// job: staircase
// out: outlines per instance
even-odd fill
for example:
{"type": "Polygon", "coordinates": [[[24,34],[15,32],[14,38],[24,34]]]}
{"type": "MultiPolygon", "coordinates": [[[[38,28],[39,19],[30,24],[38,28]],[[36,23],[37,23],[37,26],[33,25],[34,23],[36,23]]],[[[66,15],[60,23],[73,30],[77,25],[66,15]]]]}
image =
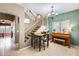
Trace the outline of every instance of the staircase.
{"type": "MultiPolygon", "coordinates": [[[[25,14],[31,21],[29,24],[25,24],[25,28],[24,26],[25,30],[25,34],[24,47],[27,47],[31,45],[31,33],[36,31],[41,27],[42,23],[42,17],[38,17],[37,13],[36,16],[33,12],[32,14],[32,11],[26,11],[25,14]]],[[[19,50],[19,41],[18,39],[18,43],[15,44],[17,50],[18,48],[19,50]]]]}
{"type": "Polygon", "coordinates": [[[24,43],[26,43],[26,46],[29,46],[31,43],[30,39],[31,41],[31,33],[33,33],[37,31],[40,27],[41,25],[41,21],[38,22],[31,27],[30,29],[25,32],[25,38],[24,43]]]}
{"type": "Polygon", "coordinates": [[[26,46],[29,46],[31,42],[30,39],[31,41],[31,33],[33,33],[38,30],[40,26],[37,26],[37,27],[27,34],[25,36],[25,41],[24,41],[26,44],[26,46]]]}
{"type": "MultiPolygon", "coordinates": [[[[24,42],[26,47],[30,45],[31,45],[31,40],[30,42],[31,38],[31,33],[35,32],[39,29],[42,24],[42,18],[40,17],[41,18],[38,17],[34,17],[36,18],[32,18],[36,20],[32,20],[30,24],[28,24],[28,25],[25,29],[25,38],[24,42]]],[[[32,13],[32,12],[31,11],[31,13],[32,13]]],[[[31,18],[30,17],[30,19],[31,19],[31,18]]]]}

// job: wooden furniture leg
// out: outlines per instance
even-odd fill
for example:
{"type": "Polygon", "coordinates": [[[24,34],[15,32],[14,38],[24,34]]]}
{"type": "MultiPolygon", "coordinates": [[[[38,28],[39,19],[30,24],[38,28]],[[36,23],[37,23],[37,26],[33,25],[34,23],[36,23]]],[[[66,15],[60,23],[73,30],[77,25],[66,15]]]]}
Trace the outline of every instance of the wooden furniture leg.
{"type": "Polygon", "coordinates": [[[70,40],[68,38],[68,46],[70,49],[70,40]]]}
{"type": "Polygon", "coordinates": [[[41,38],[39,36],[39,51],[41,51],[41,38]]]}
{"type": "Polygon", "coordinates": [[[47,49],[49,45],[49,34],[47,37],[47,49]]]}
{"type": "Polygon", "coordinates": [[[45,42],[43,40],[43,46],[45,51],[45,42]]]}
{"type": "Polygon", "coordinates": [[[33,44],[34,46],[34,50],[35,48],[35,43],[36,45],[35,39],[33,44]]]}
{"type": "Polygon", "coordinates": [[[33,47],[33,39],[31,39],[31,47],[33,47]]]}

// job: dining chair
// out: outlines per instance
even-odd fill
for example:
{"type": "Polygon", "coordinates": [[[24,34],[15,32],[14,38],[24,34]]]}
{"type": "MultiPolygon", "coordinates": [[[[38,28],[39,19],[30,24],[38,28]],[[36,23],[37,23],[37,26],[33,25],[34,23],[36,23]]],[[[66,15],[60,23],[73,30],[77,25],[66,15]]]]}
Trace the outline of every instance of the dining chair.
{"type": "Polygon", "coordinates": [[[49,43],[49,34],[45,34],[42,38],[44,50],[45,50],[45,46],[47,46],[48,49],[49,43]]]}

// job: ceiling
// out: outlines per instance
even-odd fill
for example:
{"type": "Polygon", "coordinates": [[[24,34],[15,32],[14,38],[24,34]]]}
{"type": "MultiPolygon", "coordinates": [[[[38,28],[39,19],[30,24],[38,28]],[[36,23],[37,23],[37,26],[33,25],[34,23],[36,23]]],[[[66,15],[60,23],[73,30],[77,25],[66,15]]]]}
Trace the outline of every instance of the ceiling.
{"type": "Polygon", "coordinates": [[[79,9],[79,3],[18,3],[18,4],[26,9],[29,9],[38,14],[45,15],[47,15],[51,10],[51,6],[54,6],[54,11],[59,14],[63,13],[77,9],[79,9]]]}

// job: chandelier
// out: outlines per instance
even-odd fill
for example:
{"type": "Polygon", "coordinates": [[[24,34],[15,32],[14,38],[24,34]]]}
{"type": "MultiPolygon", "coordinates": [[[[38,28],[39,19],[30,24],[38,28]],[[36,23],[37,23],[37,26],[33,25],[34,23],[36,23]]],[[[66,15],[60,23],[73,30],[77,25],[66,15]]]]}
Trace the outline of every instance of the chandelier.
{"type": "Polygon", "coordinates": [[[54,16],[59,14],[57,13],[55,13],[54,8],[55,7],[51,6],[51,10],[48,14],[48,16],[54,16]]]}

